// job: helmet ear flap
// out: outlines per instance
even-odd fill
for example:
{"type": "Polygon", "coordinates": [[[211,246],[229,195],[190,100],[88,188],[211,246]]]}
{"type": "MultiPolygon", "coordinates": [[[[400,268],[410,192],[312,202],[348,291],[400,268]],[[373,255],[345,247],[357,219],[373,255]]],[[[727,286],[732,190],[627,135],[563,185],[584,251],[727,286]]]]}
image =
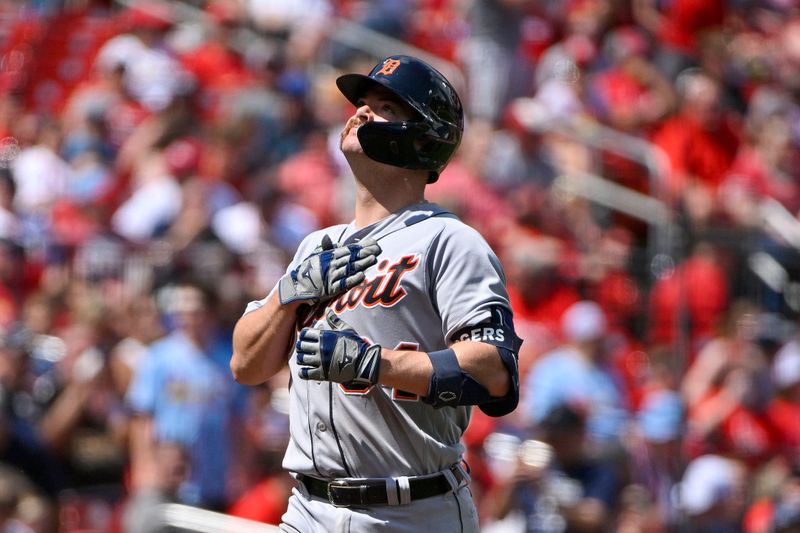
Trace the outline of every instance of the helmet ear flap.
{"type": "Polygon", "coordinates": [[[412,122],[370,122],[359,127],[357,134],[364,153],[373,160],[390,165],[408,169],[423,169],[424,166],[417,153],[415,145],[415,141],[421,130],[427,129],[424,124],[412,122]]]}

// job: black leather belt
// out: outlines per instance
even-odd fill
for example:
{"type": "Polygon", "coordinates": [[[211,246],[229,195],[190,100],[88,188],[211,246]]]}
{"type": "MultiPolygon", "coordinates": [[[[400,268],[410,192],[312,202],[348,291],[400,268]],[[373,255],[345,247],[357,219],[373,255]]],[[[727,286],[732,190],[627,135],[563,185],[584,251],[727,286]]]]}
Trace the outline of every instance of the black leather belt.
{"type": "MultiPolygon", "coordinates": [[[[333,505],[339,507],[379,505],[387,505],[394,500],[394,504],[403,503],[399,495],[401,488],[400,478],[393,478],[394,483],[390,482],[388,488],[386,479],[343,479],[325,480],[297,473],[297,478],[305,487],[310,495],[327,500],[333,505]],[[397,498],[390,498],[389,490],[395,489],[397,498]]],[[[453,488],[444,472],[428,476],[407,477],[410,501],[422,499],[450,492],[453,488]]],[[[457,485],[461,485],[465,478],[459,467],[454,466],[449,469],[455,478],[457,485]]]]}

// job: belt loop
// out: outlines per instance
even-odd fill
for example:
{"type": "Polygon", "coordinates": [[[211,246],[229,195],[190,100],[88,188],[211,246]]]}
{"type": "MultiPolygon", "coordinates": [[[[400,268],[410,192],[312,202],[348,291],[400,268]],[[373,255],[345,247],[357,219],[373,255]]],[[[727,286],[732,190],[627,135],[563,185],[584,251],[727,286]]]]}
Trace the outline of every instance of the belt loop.
{"type": "Polygon", "coordinates": [[[471,478],[469,465],[465,462],[459,462],[454,465],[454,468],[458,470],[462,478],[461,482],[464,486],[471,482],[471,478]]]}
{"type": "Polygon", "coordinates": [[[385,481],[386,485],[387,501],[389,505],[395,506],[400,504],[399,498],[399,494],[398,485],[394,478],[387,478],[385,481]]]}
{"type": "Polygon", "coordinates": [[[451,488],[455,493],[459,488],[459,481],[456,477],[453,471],[453,468],[442,471],[442,473],[449,484],[451,488]]]}
{"type": "Polygon", "coordinates": [[[400,504],[403,505],[411,503],[411,495],[409,478],[405,476],[400,477],[396,478],[395,477],[399,491],[400,504]]]}
{"type": "Polygon", "coordinates": [[[467,469],[461,462],[454,464],[448,469],[443,472],[443,473],[455,492],[457,490],[462,486],[469,484],[470,480],[470,476],[467,469]]]}
{"type": "Polygon", "coordinates": [[[299,482],[298,484],[298,488],[303,496],[307,498],[310,496],[310,492],[306,483],[308,478],[303,474],[299,473],[295,475],[295,479],[299,482]]]}

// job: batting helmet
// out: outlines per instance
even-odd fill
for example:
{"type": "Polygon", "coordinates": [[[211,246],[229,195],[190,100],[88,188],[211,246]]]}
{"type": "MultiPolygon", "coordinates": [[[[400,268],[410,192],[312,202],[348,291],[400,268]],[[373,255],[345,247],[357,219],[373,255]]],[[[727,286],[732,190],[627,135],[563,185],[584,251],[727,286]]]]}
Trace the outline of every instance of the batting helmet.
{"type": "Polygon", "coordinates": [[[410,120],[401,122],[370,122],[359,127],[357,134],[365,154],[372,159],[387,164],[408,169],[420,169],[430,171],[428,182],[434,183],[460,143],[464,127],[464,117],[461,102],[452,84],[438,71],[420,59],[403,55],[389,56],[377,64],[367,76],[359,74],[347,74],[339,77],[336,81],[338,88],[351,103],[358,106],[358,100],[371,88],[378,86],[384,87],[412,107],[417,115],[410,120]]]}

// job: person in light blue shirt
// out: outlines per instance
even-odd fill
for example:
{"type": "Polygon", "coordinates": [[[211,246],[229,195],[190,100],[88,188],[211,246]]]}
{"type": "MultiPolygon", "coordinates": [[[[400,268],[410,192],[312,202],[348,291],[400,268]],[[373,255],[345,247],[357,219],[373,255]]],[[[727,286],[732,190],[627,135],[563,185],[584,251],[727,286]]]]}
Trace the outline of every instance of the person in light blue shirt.
{"type": "Polygon", "coordinates": [[[607,331],[607,320],[601,308],[594,302],[581,300],[566,310],[562,318],[562,332],[567,342],[542,356],[533,366],[527,378],[523,403],[525,414],[532,423],[539,424],[555,406],[568,405],[581,409],[587,414],[587,428],[590,439],[598,444],[617,444],[628,420],[628,412],[625,406],[624,398],[613,372],[605,362],[603,344],[607,331]]]}
{"type": "Polygon", "coordinates": [[[170,310],[176,327],[169,335],[152,344],[136,371],[127,395],[127,402],[135,415],[131,428],[131,456],[134,486],[145,487],[152,484],[159,474],[153,467],[157,442],[173,442],[184,446],[189,456],[189,473],[179,492],[181,502],[211,509],[224,509],[227,502],[226,484],[234,458],[242,455],[232,447],[240,441],[238,413],[244,413],[247,390],[232,379],[228,365],[231,349],[230,339],[219,332],[210,311],[209,293],[196,286],[186,284],[170,289],[170,310]]]}

